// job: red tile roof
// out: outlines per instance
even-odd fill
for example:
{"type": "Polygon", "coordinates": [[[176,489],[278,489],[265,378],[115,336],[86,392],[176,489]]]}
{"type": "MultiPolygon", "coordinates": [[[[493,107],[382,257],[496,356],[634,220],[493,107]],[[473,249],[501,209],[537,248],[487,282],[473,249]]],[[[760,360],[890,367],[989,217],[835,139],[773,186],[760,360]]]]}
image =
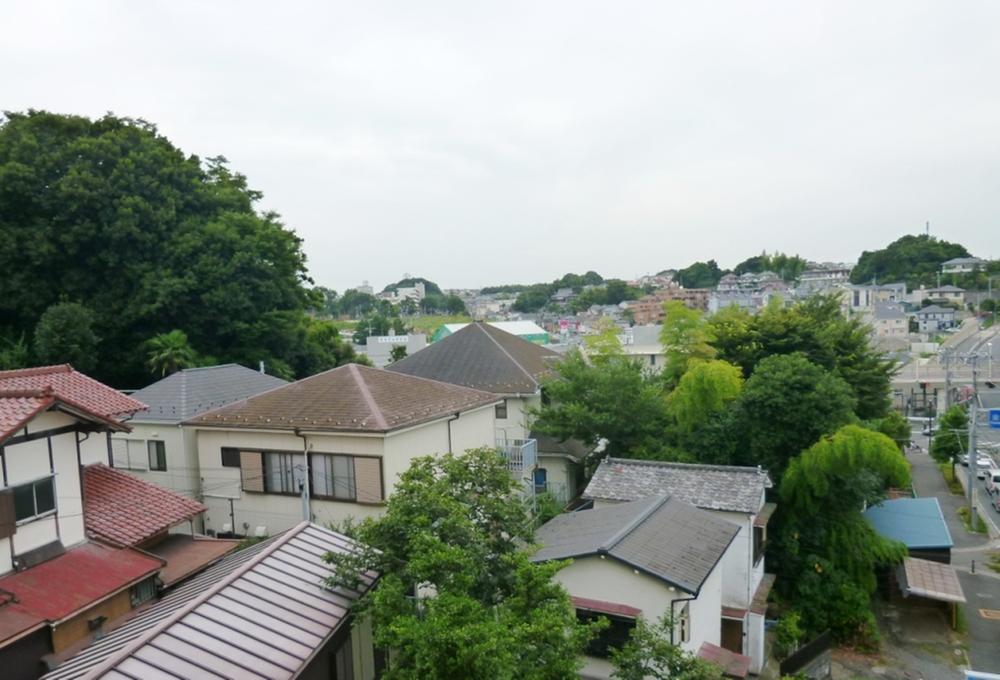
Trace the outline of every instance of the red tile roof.
{"type": "Polygon", "coordinates": [[[82,414],[113,425],[121,426],[117,418],[146,408],[144,404],[75,370],[67,364],[61,365],[4,371],[0,371],[0,440],[10,436],[37,414],[57,403],[82,414]]]}
{"type": "Polygon", "coordinates": [[[85,466],[83,475],[84,497],[84,523],[89,536],[117,545],[134,546],[149,538],[167,531],[171,526],[194,517],[208,509],[203,504],[180,494],[102,464],[85,466]]]}
{"type": "Polygon", "coordinates": [[[94,543],[86,543],[46,562],[0,579],[0,591],[12,593],[16,600],[0,606],[0,642],[35,627],[41,622],[57,623],[102,599],[157,572],[162,566],[161,561],[132,550],[110,548],[94,543]]]}
{"type": "Polygon", "coordinates": [[[697,656],[721,667],[724,676],[728,678],[747,678],[751,661],[750,657],[737,653],[728,650],[705,641],[699,649],[697,656]]]}

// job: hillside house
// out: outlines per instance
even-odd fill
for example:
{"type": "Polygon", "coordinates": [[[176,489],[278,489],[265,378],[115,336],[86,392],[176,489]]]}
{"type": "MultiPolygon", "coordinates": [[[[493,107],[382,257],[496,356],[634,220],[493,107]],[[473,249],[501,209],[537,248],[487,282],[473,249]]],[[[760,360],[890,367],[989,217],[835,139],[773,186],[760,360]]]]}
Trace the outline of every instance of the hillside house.
{"type": "Polygon", "coordinates": [[[768,474],[760,468],[676,463],[609,458],[600,463],[582,497],[594,501],[595,509],[636,500],[667,495],[700,508],[738,527],[738,533],[722,561],[722,618],[721,647],[751,658],[750,672],[759,673],[764,663],[764,620],[767,598],[775,578],[765,572],[764,557],[767,535],[767,524],[776,506],[765,503],[765,491],[772,486],[768,474]]]}
{"type": "MultiPolygon", "coordinates": [[[[149,407],[129,420],[130,432],[112,435],[113,468],[128,471],[139,478],[193,498],[200,493],[202,483],[194,430],[182,427],[184,421],[210,410],[286,384],[287,381],[235,364],[182,369],[130,395],[149,407]]],[[[108,462],[106,456],[84,457],[83,463],[108,462]]]]}
{"type": "MultiPolygon", "coordinates": [[[[542,547],[530,558],[536,562],[573,559],[553,577],[567,589],[580,619],[589,620],[603,615],[611,624],[588,647],[586,663],[581,675],[588,678],[610,678],[609,651],[625,642],[640,617],[652,623],[669,614],[674,623],[670,641],[691,653],[714,653],[723,641],[723,565],[740,528],[735,524],[670,496],[653,496],[644,499],[559,515],[538,530],[535,541],[542,547]]],[[[743,669],[736,677],[746,677],[751,659],[731,652],[727,655],[743,669]]]]}
{"type": "Polygon", "coordinates": [[[985,260],[974,257],[964,257],[947,260],[941,264],[941,274],[958,274],[974,272],[984,268],[988,264],[985,260]]]}
{"type": "MultiPolygon", "coordinates": [[[[196,431],[203,501],[207,507],[206,532],[269,535],[292,526],[308,512],[310,520],[323,524],[379,514],[398,477],[416,457],[495,445],[495,406],[502,401],[494,394],[365,366],[348,364],[196,416],[184,424],[196,431]]],[[[512,473],[520,475],[520,461],[511,460],[512,473]]]]}
{"type": "Polygon", "coordinates": [[[956,327],[956,311],[948,307],[942,307],[938,305],[930,305],[915,312],[914,316],[917,320],[921,332],[936,332],[956,327]]]}

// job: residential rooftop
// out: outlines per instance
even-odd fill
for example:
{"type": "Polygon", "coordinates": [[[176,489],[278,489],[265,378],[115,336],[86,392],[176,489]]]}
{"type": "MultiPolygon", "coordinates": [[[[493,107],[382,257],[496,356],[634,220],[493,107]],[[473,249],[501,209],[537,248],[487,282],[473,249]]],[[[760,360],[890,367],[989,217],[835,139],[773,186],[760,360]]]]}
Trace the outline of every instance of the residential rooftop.
{"type": "Polygon", "coordinates": [[[551,371],[551,363],[561,357],[557,352],[526,340],[489,323],[476,322],[461,326],[459,330],[412,355],[392,364],[387,370],[504,395],[523,394],[534,394],[539,390],[542,378],[551,371]]]}
{"type": "Polygon", "coordinates": [[[324,432],[341,432],[384,433],[428,422],[457,413],[489,405],[498,401],[497,395],[460,386],[356,364],[347,364],[199,415],[186,421],[186,426],[324,432]]]}
{"type": "Polygon", "coordinates": [[[610,501],[630,501],[655,496],[670,495],[700,508],[755,514],[760,511],[764,493],[772,484],[767,472],[760,468],[748,467],[694,464],[615,458],[608,457],[601,462],[584,492],[583,498],[610,501]]]}
{"type": "Polygon", "coordinates": [[[881,536],[904,543],[909,549],[951,548],[954,544],[937,498],[933,497],[920,498],[903,498],[886,500],[879,504],[869,507],[864,513],[864,517],[881,536]]]}
{"type": "Polygon", "coordinates": [[[132,397],[148,405],[149,409],[132,419],[137,422],[163,422],[178,423],[215,408],[288,384],[286,380],[235,364],[225,364],[216,366],[182,369],[132,394],[132,397]]]}
{"type": "Polygon", "coordinates": [[[593,556],[610,556],[633,568],[692,594],[697,594],[739,530],[738,526],[673,497],[661,496],[606,507],[562,514],[542,526],[536,533],[536,542],[543,546],[530,558],[536,562],[593,556]]]}

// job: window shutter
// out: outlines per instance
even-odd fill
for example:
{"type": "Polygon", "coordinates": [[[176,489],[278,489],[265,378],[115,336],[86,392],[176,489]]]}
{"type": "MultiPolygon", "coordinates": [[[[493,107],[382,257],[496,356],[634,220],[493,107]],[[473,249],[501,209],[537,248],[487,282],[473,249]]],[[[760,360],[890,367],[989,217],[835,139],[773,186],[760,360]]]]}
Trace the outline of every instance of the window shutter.
{"type": "Polygon", "coordinates": [[[14,496],[10,489],[0,491],[0,539],[9,537],[15,534],[16,530],[16,520],[14,504],[14,496]]]}
{"type": "Polygon", "coordinates": [[[112,448],[112,459],[114,467],[120,469],[129,469],[128,459],[127,440],[113,437],[111,440],[112,448]]]}
{"type": "Polygon", "coordinates": [[[240,451],[240,462],[242,485],[243,490],[255,492],[265,492],[263,459],[261,452],[254,452],[240,451]]]}
{"type": "Polygon", "coordinates": [[[356,498],[358,503],[379,503],[383,501],[382,484],[381,458],[361,457],[354,457],[354,464],[356,491],[356,498]]]}

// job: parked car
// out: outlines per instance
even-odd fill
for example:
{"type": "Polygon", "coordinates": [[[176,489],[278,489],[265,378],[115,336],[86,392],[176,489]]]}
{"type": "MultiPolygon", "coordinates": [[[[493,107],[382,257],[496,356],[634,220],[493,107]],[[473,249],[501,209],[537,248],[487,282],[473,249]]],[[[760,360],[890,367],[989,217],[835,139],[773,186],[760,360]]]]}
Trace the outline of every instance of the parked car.
{"type": "Polygon", "coordinates": [[[987,473],[996,467],[996,466],[991,457],[980,454],[977,458],[977,479],[986,479],[987,473]]]}
{"type": "Polygon", "coordinates": [[[1000,469],[994,468],[989,470],[986,476],[986,485],[987,491],[991,494],[1000,494],[1000,469]]]}

